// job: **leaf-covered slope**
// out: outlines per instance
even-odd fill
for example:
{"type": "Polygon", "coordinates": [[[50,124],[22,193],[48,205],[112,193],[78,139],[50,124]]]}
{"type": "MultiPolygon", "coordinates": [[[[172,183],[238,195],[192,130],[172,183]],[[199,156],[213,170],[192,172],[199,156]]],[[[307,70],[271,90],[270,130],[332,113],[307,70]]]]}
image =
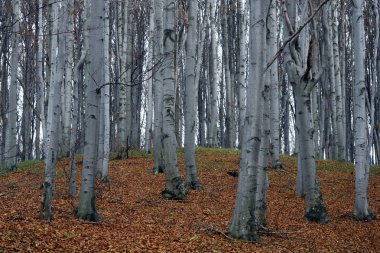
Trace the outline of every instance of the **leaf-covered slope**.
{"type": "MultiPolygon", "coordinates": [[[[50,223],[38,220],[38,212],[40,197],[40,185],[43,180],[43,163],[33,163],[28,167],[0,177],[0,252],[178,252],[322,252],[380,252],[380,221],[366,223],[354,221],[352,217],[354,194],[354,177],[350,164],[342,164],[331,161],[318,163],[318,175],[331,222],[325,225],[306,222],[303,218],[303,201],[294,194],[296,170],[294,157],[283,157],[282,161],[285,169],[280,171],[269,170],[270,188],[268,192],[268,223],[270,231],[267,235],[261,235],[262,243],[258,244],[238,242],[230,239],[226,234],[233,207],[238,178],[227,175],[228,171],[238,169],[239,157],[237,151],[217,149],[200,149],[196,152],[200,180],[205,187],[204,191],[191,191],[185,201],[167,201],[160,196],[164,183],[163,174],[155,175],[150,172],[153,162],[151,156],[142,156],[135,152],[130,159],[110,161],[110,185],[97,184],[97,208],[103,219],[100,223],[89,223],[78,220],[73,216],[78,201],[68,199],[65,171],[68,171],[68,161],[59,161],[53,205],[54,220],[50,223]]],[[[380,176],[376,173],[370,176],[369,199],[372,210],[380,219],[380,176]]],[[[179,155],[179,165],[183,172],[183,158],[179,155]]]]}

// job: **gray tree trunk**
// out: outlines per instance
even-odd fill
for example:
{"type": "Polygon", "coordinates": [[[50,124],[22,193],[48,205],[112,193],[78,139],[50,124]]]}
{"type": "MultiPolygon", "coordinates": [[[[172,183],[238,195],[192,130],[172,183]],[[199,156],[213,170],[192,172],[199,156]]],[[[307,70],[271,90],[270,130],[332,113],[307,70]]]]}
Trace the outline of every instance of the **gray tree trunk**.
{"type": "Polygon", "coordinates": [[[47,134],[45,140],[45,179],[43,187],[41,203],[40,218],[50,221],[52,217],[51,208],[52,197],[55,172],[55,164],[59,155],[58,146],[58,133],[60,124],[61,102],[61,89],[63,81],[62,63],[58,63],[58,59],[62,59],[62,51],[58,50],[58,55],[55,53],[58,46],[59,26],[58,27],[60,10],[59,3],[52,3],[53,13],[53,26],[52,30],[53,34],[51,44],[51,56],[54,56],[51,60],[51,65],[49,97],[47,121],[47,134]]]}
{"type": "Polygon", "coordinates": [[[4,166],[6,170],[12,170],[15,168],[17,161],[17,141],[16,143],[17,135],[17,92],[18,86],[17,75],[19,64],[18,65],[19,49],[19,35],[20,27],[19,29],[20,21],[19,23],[20,15],[20,4],[19,0],[15,0],[12,4],[12,33],[10,41],[10,45],[12,49],[11,57],[10,62],[10,81],[8,97],[8,109],[6,114],[7,124],[5,140],[4,155],[4,166]]]}
{"type": "Polygon", "coordinates": [[[85,34],[85,39],[88,44],[88,49],[87,55],[88,59],[86,85],[86,103],[85,126],[85,141],[83,162],[81,186],[78,210],[76,214],[78,218],[85,220],[97,221],[99,217],[96,210],[95,198],[95,177],[97,156],[99,117],[99,95],[98,89],[99,84],[104,84],[104,38],[103,30],[105,14],[105,4],[103,0],[94,0],[85,7],[89,10],[85,34]]]}
{"type": "MultiPolygon", "coordinates": [[[[293,92],[295,97],[296,117],[296,129],[298,133],[299,141],[299,150],[298,157],[302,170],[302,176],[305,205],[305,218],[311,221],[322,223],[328,223],[327,212],[324,206],[322,197],[319,186],[317,181],[315,156],[314,137],[314,131],[312,122],[311,107],[311,92],[316,82],[315,75],[312,70],[313,45],[313,41],[310,42],[306,68],[303,70],[302,61],[302,56],[300,50],[296,47],[297,39],[294,39],[286,49],[284,57],[289,80],[293,88],[293,92]]],[[[292,26],[296,23],[296,2],[283,3],[284,13],[286,21],[285,30],[284,34],[291,36],[296,28],[292,26]]]]}
{"type": "Polygon", "coordinates": [[[265,60],[266,32],[266,17],[268,1],[250,0],[250,26],[249,47],[250,57],[249,76],[247,88],[247,105],[245,122],[243,132],[243,140],[241,149],[240,168],[237,193],[233,214],[229,230],[229,234],[233,237],[249,241],[259,241],[258,231],[255,215],[256,208],[255,199],[257,191],[257,185],[258,159],[260,143],[260,130],[262,114],[262,108],[260,108],[261,91],[263,90],[264,80],[265,60]]]}
{"type": "Polygon", "coordinates": [[[46,127],[45,118],[45,114],[44,110],[45,104],[45,89],[43,75],[44,68],[43,65],[43,60],[44,56],[43,49],[43,31],[42,27],[43,19],[43,0],[39,0],[38,5],[39,9],[38,14],[38,32],[37,34],[38,38],[37,61],[36,69],[37,73],[37,83],[38,85],[36,97],[37,99],[36,107],[36,111],[38,114],[38,119],[36,122],[36,133],[35,146],[36,158],[37,160],[41,159],[41,142],[46,135],[45,125],[46,127]],[[42,135],[40,129],[42,125],[42,135]]]}
{"type": "Polygon", "coordinates": [[[176,94],[175,87],[175,65],[174,61],[175,57],[176,33],[176,1],[172,0],[164,0],[164,26],[163,49],[164,56],[163,63],[164,67],[163,74],[163,127],[162,131],[163,145],[163,161],[165,173],[165,190],[161,193],[165,198],[172,199],[183,199],[185,196],[184,186],[181,180],[179,173],[177,162],[176,148],[177,146],[175,132],[175,98],[176,94]]]}
{"type": "MultiPolygon", "coordinates": [[[[103,182],[109,182],[108,171],[109,160],[110,146],[110,85],[105,85],[107,86],[103,87],[101,96],[103,97],[104,109],[104,140],[103,149],[102,156],[103,154],[102,161],[102,167],[101,176],[103,182]]],[[[110,4],[110,0],[105,0],[105,7],[104,30],[104,81],[105,84],[110,83],[110,66],[109,68],[110,60],[110,4]]]]}
{"type": "Polygon", "coordinates": [[[120,30],[118,34],[119,36],[118,40],[121,45],[121,50],[119,51],[120,57],[120,81],[118,93],[118,110],[117,115],[118,119],[117,128],[117,143],[118,156],[123,159],[126,154],[127,148],[127,139],[129,134],[130,128],[126,127],[130,122],[130,117],[128,121],[127,108],[127,86],[124,84],[127,84],[129,80],[126,72],[127,64],[127,43],[128,43],[126,34],[128,27],[128,14],[127,7],[129,1],[124,2],[124,14],[121,10],[119,13],[123,18],[122,21],[122,25],[119,25],[119,29],[123,28],[124,33],[120,30]]]}
{"type": "Polygon", "coordinates": [[[355,150],[355,196],[354,215],[357,220],[372,220],[374,217],[368,206],[367,194],[369,174],[369,167],[367,161],[367,129],[366,114],[367,112],[365,98],[366,100],[365,81],[365,42],[364,19],[363,14],[364,4],[364,0],[354,0],[352,8],[351,19],[353,23],[352,28],[353,40],[352,38],[354,59],[355,63],[354,68],[354,128],[355,150]]]}
{"type": "Polygon", "coordinates": [[[210,76],[209,80],[211,85],[210,90],[210,105],[211,105],[209,118],[207,142],[208,146],[214,147],[217,146],[218,141],[217,140],[217,130],[218,106],[217,101],[218,95],[218,68],[217,63],[218,59],[217,48],[217,40],[216,35],[217,37],[216,20],[217,22],[216,13],[216,1],[209,0],[211,5],[210,12],[211,37],[210,60],[210,76]]]}
{"type": "Polygon", "coordinates": [[[163,161],[163,145],[162,141],[163,135],[162,136],[163,126],[163,99],[162,93],[163,88],[162,84],[163,80],[163,33],[163,0],[154,0],[155,16],[155,40],[153,44],[154,48],[154,71],[153,75],[154,87],[154,121],[153,144],[154,166],[153,170],[155,174],[156,173],[163,172],[164,168],[163,161]]]}
{"type": "Polygon", "coordinates": [[[198,92],[196,81],[196,44],[193,42],[197,40],[197,28],[198,2],[189,0],[188,3],[188,28],[186,46],[185,87],[185,115],[184,113],[185,121],[185,141],[184,146],[185,154],[186,176],[186,181],[187,187],[194,189],[201,189],[200,183],[198,178],[195,157],[195,143],[196,121],[196,95],[198,92]]]}
{"type": "Polygon", "coordinates": [[[345,129],[344,120],[345,116],[343,108],[343,98],[344,100],[342,89],[343,91],[341,76],[341,71],[339,42],[338,19],[338,11],[339,1],[332,1],[332,23],[333,45],[334,69],[335,70],[334,74],[335,80],[335,91],[336,99],[335,97],[336,105],[336,125],[337,133],[336,139],[337,147],[337,159],[340,161],[345,161],[346,159],[345,152],[346,154],[345,135],[345,129]]]}
{"type": "MultiPolygon", "coordinates": [[[[280,134],[280,109],[279,102],[280,98],[279,93],[278,66],[278,62],[276,59],[271,66],[267,71],[269,71],[270,85],[271,92],[270,105],[270,117],[271,121],[270,126],[271,153],[271,164],[272,168],[281,168],[280,157],[279,158],[280,150],[280,140],[279,142],[280,134]]],[[[277,10],[276,1],[272,0],[269,9],[267,20],[267,46],[267,60],[270,60],[276,53],[278,49],[278,25],[277,10]]]]}
{"type": "Polygon", "coordinates": [[[150,10],[149,31],[148,35],[149,41],[148,60],[147,65],[148,63],[148,69],[151,69],[151,78],[147,82],[146,114],[145,137],[145,142],[144,149],[146,153],[151,153],[151,143],[153,131],[153,126],[152,122],[153,116],[153,88],[154,82],[153,78],[154,72],[154,50],[153,50],[155,39],[154,41],[155,17],[154,6],[152,3],[150,10]]]}
{"type": "Polygon", "coordinates": [[[255,215],[256,221],[259,229],[267,226],[266,218],[267,208],[266,193],[268,186],[268,179],[267,175],[268,161],[270,145],[270,130],[271,126],[270,109],[270,100],[271,92],[270,73],[266,72],[265,84],[264,89],[262,93],[260,108],[263,108],[261,136],[261,140],[258,161],[257,187],[256,196],[256,211],[255,215]]]}
{"type": "Polygon", "coordinates": [[[237,1],[238,11],[237,15],[238,23],[238,43],[239,41],[238,50],[237,66],[238,72],[237,76],[238,94],[239,120],[238,129],[239,134],[238,139],[239,146],[241,146],[246,107],[246,81],[247,55],[248,53],[246,44],[246,24],[245,11],[246,13],[244,1],[239,0],[237,1]]]}
{"type": "Polygon", "coordinates": [[[74,8],[73,4],[74,4],[73,0],[68,0],[64,11],[65,21],[61,21],[64,23],[64,31],[65,53],[65,80],[64,87],[62,116],[63,126],[63,135],[62,152],[65,156],[69,155],[71,126],[72,122],[72,106],[73,80],[73,69],[74,65],[73,61],[74,53],[73,55],[74,47],[74,43],[73,32],[74,28],[73,24],[72,9],[74,8]]]}
{"type": "MultiPolygon", "coordinates": [[[[223,56],[224,76],[225,87],[226,101],[225,108],[226,106],[225,125],[226,129],[225,130],[225,139],[223,142],[225,147],[234,147],[233,128],[234,123],[233,112],[233,99],[232,82],[230,66],[230,59],[231,55],[229,43],[229,34],[227,18],[228,7],[227,0],[222,0],[222,33],[223,40],[222,47],[223,56]]],[[[220,130],[223,131],[223,129],[220,130]]]]}

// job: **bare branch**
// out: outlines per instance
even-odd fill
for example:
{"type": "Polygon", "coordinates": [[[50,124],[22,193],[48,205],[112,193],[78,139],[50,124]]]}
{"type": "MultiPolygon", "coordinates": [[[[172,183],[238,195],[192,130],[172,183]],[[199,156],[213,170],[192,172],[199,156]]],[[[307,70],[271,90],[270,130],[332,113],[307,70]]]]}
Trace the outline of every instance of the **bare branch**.
{"type": "MultiPolygon", "coordinates": [[[[317,8],[313,13],[297,30],[298,31],[293,32],[291,36],[286,40],[285,40],[283,44],[279,49],[272,59],[268,63],[265,71],[270,68],[270,67],[273,63],[282,53],[287,45],[288,44],[296,38],[302,31],[306,26],[308,24],[313,20],[316,15],[326,3],[327,3],[331,0],[324,0],[317,8]]],[[[291,25],[291,23],[289,27],[293,27],[291,25]]],[[[283,0],[282,0],[283,2],[285,1],[283,0]]]]}

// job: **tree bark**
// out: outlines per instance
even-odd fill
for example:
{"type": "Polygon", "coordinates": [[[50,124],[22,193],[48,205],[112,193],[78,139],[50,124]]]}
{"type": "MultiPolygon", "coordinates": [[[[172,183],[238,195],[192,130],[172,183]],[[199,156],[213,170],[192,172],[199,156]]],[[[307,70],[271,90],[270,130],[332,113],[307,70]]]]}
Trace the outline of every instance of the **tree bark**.
{"type": "MultiPolygon", "coordinates": [[[[327,223],[328,219],[327,214],[317,180],[316,170],[314,139],[314,132],[311,114],[311,92],[317,81],[312,70],[313,44],[313,40],[310,42],[306,69],[303,69],[302,62],[302,56],[299,48],[297,48],[297,38],[289,44],[285,51],[284,57],[289,80],[293,88],[296,111],[296,129],[298,133],[299,143],[299,150],[298,157],[302,171],[302,177],[305,205],[305,218],[310,221],[314,221],[320,223],[327,223]]],[[[296,2],[283,3],[283,8],[286,25],[284,34],[288,35],[292,35],[296,29],[292,26],[296,23],[296,2]]]]}
{"type": "Polygon", "coordinates": [[[195,158],[195,142],[196,120],[196,98],[195,94],[199,91],[196,82],[196,44],[192,42],[197,40],[197,34],[196,30],[197,26],[198,4],[196,1],[189,0],[188,3],[188,31],[186,45],[186,56],[185,79],[186,77],[185,86],[185,136],[185,143],[184,148],[185,154],[186,176],[186,181],[187,187],[194,189],[202,189],[197,174],[197,170],[195,158]]]}
{"type": "Polygon", "coordinates": [[[19,0],[14,0],[12,7],[12,33],[10,41],[10,45],[12,49],[11,57],[10,62],[11,66],[10,73],[10,81],[8,96],[8,109],[6,114],[7,124],[5,140],[4,155],[4,166],[6,170],[12,170],[15,168],[17,161],[17,141],[16,143],[17,136],[17,86],[18,88],[17,74],[19,63],[18,64],[19,50],[19,37],[20,27],[19,29],[20,21],[19,23],[20,15],[20,4],[19,0]]]}
{"type": "MultiPolygon", "coordinates": [[[[278,68],[278,62],[276,59],[271,66],[267,71],[269,71],[270,85],[271,92],[270,93],[271,96],[270,101],[270,110],[271,114],[270,117],[271,121],[270,126],[271,154],[271,168],[281,168],[280,157],[279,158],[280,150],[280,129],[279,131],[280,121],[279,91],[278,68]]],[[[267,25],[267,46],[268,44],[267,53],[267,59],[271,59],[278,49],[278,28],[277,24],[278,22],[276,5],[276,1],[271,0],[271,2],[267,19],[268,24],[267,25]]]]}
{"type": "Polygon", "coordinates": [[[161,193],[165,198],[172,199],[181,199],[185,198],[185,189],[179,174],[176,151],[177,146],[175,132],[175,98],[176,94],[175,87],[175,65],[174,61],[175,57],[176,33],[175,25],[176,15],[176,1],[172,0],[164,0],[164,25],[163,48],[164,57],[163,62],[164,67],[163,74],[163,128],[162,132],[163,146],[163,161],[165,173],[165,190],[161,193]]]}
{"type": "Polygon", "coordinates": [[[104,47],[103,24],[105,16],[105,4],[103,0],[94,0],[84,8],[89,8],[88,17],[86,24],[85,39],[88,44],[88,49],[87,55],[88,59],[86,85],[86,103],[85,126],[85,141],[83,161],[82,176],[79,203],[79,207],[77,213],[77,217],[84,220],[97,221],[99,217],[96,210],[95,179],[97,156],[99,117],[99,84],[104,84],[104,47]]]}
{"type": "Polygon", "coordinates": [[[256,205],[255,198],[257,191],[257,183],[258,161],[260,142],[260,129],[262,114],[262,108],[260,108],[261,91],[263,90],[265,65],[266,27],[266,17],[268,1],[264,1],[250,0],[250,25],[249,46],[250,58],[249,81],[247,87],[247,105],[244,129],[243,132],[243,140],[241,150],[239,179],[234,211],[229,229],[229,234],[233,237],[248,241],[258,241],[259,237],[257,231],[258,229],[255,216],[256,205]]]}
{"type": "Polygon", "coordinates": [[[163,159],[163,145],[162,141],[163,137],[163,102],[162,98],[163,86],[163,69],[164,65],[163,62],[164,58],[163,53],[163,0],[154,0],[156,33],[155,33],[154,54],[154,71],[153,75],[154,89],[154,121],[153,144],[154,166],[153,170],[155,174],[163,172],[164,168],[163,159]]]}
{"type": "Polygon", "coordinates": [[[367,161],[367,138],[366,105],[365,98],[366,94],[365,87],[365,42],[364,19],[363,14],[364,4],[364,0],[353,0],[352,12],[351,15],[353,40],[352,38],[354,59],[355,63],[354,68],[354,125],[355,151],[355,196],[354,215],[357,220],[373,220],[374,216],[368,206],[367,193],[369,174],[369,167],[367,161]]]}

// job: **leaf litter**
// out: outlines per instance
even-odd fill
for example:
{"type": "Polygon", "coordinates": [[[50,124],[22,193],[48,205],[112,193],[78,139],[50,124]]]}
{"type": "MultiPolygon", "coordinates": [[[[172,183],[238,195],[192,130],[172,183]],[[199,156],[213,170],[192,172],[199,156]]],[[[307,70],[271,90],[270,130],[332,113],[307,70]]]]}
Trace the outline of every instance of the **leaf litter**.
{"type": "MultiPolygon", "coordinates": [[[[368,192],[369,205],[378,219],[373,222],[358,222],[353,219],[352,214],[354,199],[354,176],[351,169],[333,169],[348,167],[347,163],[342,164],[334,161],[318,162],[318,176],[330,220],[329,224],[324,225],[308,222],[303,219],[303,200],[295,195],[296,170],[294,157],[282,157],[282,163],[285,170],[268,170],[270,185],[267,195],[267,216],[268,228],[261,233],[261,243],[242,242],[229,237],[227,231],[233,209],[238,179],[226,174],[239,168],[239,157],[237,152],[216,152],[199,149],[196,154],[198,173],[204,189],[200,191],[189,191],[185,201],[169,201],[162,198],[160,194],[164,186],[164,174],[155,175],[149,172],[153,165],[152,156],[138,155],[122,160],[111,160],[110,165],[110,184],[106,185],[97,180],[97,211],[103,219],[97,223],[78,220],[75,216],[78,198],[72,199],[67,196],[67,180],[64,171],[68,171],[68,160],[62,160],[58,163],[53,204],[53,220],[49,223],[37,219],[40,201],[40,186],[43,181],[43,163],[36,163],[27,168],[0,176],[0,252],[380,252],[380,177],[379,173],[370,176],[370,182],[368,192]],[[324,169],[327,165],[331,169],[324,169]]],[[[183,156],[178,156],[179,168],[184,176],[184,165],[183,156]]],[[[76,172],[79,177],[81,169],[79,165],[76,172]]]]}

